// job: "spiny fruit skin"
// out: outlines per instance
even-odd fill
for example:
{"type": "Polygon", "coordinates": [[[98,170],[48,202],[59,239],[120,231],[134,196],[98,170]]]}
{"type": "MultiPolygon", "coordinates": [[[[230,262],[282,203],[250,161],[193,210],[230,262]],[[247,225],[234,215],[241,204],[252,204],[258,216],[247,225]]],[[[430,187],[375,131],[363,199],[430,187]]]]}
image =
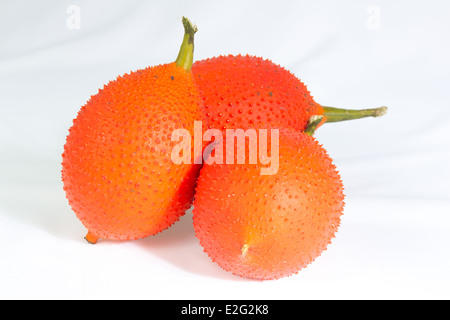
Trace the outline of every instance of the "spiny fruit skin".
{"type": "Polygon", "coordinates": [[[193,64],[192,71],[204,102],[205,116],[208,127],[222,130],[240,128],[244,129],[253,128],[290,128],[297,131],[302,131],[306,128],[309,118],[313,115],[323,115],[322,107],[316,103],[304,84],[291,72],[267,59],[248,55],[226,55],[198,61],[193,64]]]}
{"type": "Polygon", "coordinates": [[[169,63],[140,70],[126,74],[107,84],[83,106],[74,120],[64,147],[62,166],[62,178],[67,198],[73,210],[89,232],[89,238],[98,238],[120,240],[138,239],[155,234],[167,228],[176,221],[192,204],[195,185],[199,170],[199,165],[175,164],[171,161],[171,151],[174,144],[171,140],[172,131],[181,128],[188,129],[193,137],[193,122],[201,118],[201,101],[191,73],[173,63],[169,63]]]}
{"type": "Polygon", "coordinates": [[[260,164],[251,165],[223,164],[204,165],[199,176],[193,212],[194,229],[201,245],[210,258],[225,270],[243,277],[264,280],[277,279],[295,274],[314,260],[328,247],[338,228],[344,205],[343,185],[338,172],[330,157],[325,150],[314,138],[302,133],[280,130],[279,155],[279,172],[273,175],[260,175],[260,164]]]}

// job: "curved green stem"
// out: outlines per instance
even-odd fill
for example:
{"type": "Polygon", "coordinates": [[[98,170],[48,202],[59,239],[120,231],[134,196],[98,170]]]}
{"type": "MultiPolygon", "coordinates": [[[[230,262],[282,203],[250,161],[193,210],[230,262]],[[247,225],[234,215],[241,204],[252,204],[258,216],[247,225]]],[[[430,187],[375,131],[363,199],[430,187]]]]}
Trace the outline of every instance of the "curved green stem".
{"type": "Polygon", "coordinates": [[[190,71],[193,63],[194,43],[194,35],[198,29],[190,20],[183,16],[182,21],[185,32],[181,46],[177,58],[175,62],[177,66],[183,67],[186,71],[190,71]]]}
{"type": "Polygon", "coordinates": [[[327,122],[336,122],[348,120],[358,119],[368,117],[379,117],[387,113],[387,107],[382,107],[370,109],[353,110],[351,109],[344,109],[329,107],[322,106],[324,111],[323,115],[325,116],[327,122]]]}
{"type": "Polygon", "coordinates": [[[323,119],[325,117],[322,115],[314,115],[309,118],[307,126],[304,132],[308,135],[310,136],[314,135],[315,132],[318,126],[323,119]]]}
{"type": "Polygon", "coordinates": [[[367,117],[379,117],[387,113],[387,107],[383,107],[368,109],[363,109],[357,110],[336,108],[332,107],[320,106],[323,111],[323,115],[314,115],[309,118],[306,128],[304,132],[310,136],[314,135],[316,130],[321,124],[331,122],[336,122],[350,120],[359,119],[367,117]]]}

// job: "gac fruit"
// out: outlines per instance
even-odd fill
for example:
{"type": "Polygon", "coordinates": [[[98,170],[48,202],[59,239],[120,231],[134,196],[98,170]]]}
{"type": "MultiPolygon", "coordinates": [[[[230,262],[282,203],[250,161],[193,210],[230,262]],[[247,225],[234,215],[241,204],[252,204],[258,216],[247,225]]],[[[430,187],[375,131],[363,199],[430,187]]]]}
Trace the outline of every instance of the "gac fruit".
{"type": "Polygon", "coordinates": [[[331,158],[315,138],[303,133],[290,130],[279,130],[279,170],[277,174],[269,175],[260,175],[261,164],[232,165],[228,164],[213,164],[203,166],[199,176],[194,203],[193,218],[195,233],[206,254],[224,270],[243,277],[264,280],[276,279],[293,275],[316,259],[329,245],[337,232],[344,206],[343,185],[339,174],[331,158]]]}
{"type": "Polygon", "coordinates": [[[88,230],[86,240],[94,244],[98,239],[128,240],[141,238],[153,235],[167,228],[179,219],[192,204],[196,180],[201,166],[194,164],[174,164],[171,160],[171,150],[174,143],[170,140],[174,129],[183,128],[190,131],[192,137],[194,121],[201,119],[202,102],[190,70],[193,62],[194,36],[197,29],[189,20],[183,17],[185,33],[176,62],[146,68],[125,74],[108,83],[81,108],[69,131],[64,148],[62,166],[62,178],[67,199],[75,214],[88,230]]]}
{"type": "Polygon", "coordinates": [[[307,131],[310,135],[321,125],[326,122],[332,122],[369,117],[377,117],[386,113],[387,107],[357,110],[335,108],[323,106],[315,102],[305,84],[289,71],[267,59],[248,55],[228,55],[215,57],[197,61],[193,64],[192,71],[204,102],[206,121],[209,127],[222,130],[238,128],[246,129],[251,128],[290,128],[297,131],[307,131]]]}

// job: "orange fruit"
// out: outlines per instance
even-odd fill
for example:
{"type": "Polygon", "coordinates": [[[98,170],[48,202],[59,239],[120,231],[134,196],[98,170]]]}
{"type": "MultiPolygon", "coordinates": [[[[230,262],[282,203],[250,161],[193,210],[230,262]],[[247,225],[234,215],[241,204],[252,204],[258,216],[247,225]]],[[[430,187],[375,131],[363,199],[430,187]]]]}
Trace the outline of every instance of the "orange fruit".
{"type": "Polygon", "coordinates": [[[318,127],[324,123],[363,118],[371,116],[375,117],[383,115],[386,111],[386,107],[371,109],[354,110],[325,107],[315,102],[307,87],[291,72],[267,59],[246,55],[228,55],[215,57],[195,62],[192,68],[194,77],[204,101],[205,113],[205,118],[210,128],[214,128],[222,130],[238,128],[265,128],[269,127],[282,128],[290,128],[297,131],[303,131],[308,130],[311,134],[318,127]]]}
{"type": "Polygon", "coordinates": [[[201,166],[194,164],[174,164],[171,160],[171,152],[174,142],[170,140],[174,129],[184,128],[193,135],[193,122],[202,118],[201,110],[202,102],[190,71],[193,60],[194,34],[197,30],[187,19],[183,18],[185,33],[180,52],[175,62],[146,68],[125,74],[108,83],[81,108],[70,129],[64,148],[62,166],[62,178],[66,195],[70,205],[78,218],[89,231],[85,239],[94,244],[99,238],[119,240],[137,239],[155,234],[167,228],[180,218],[192,204],[196,180],[201,166]]]}
{"type": "Polygon", "coordinates": [[[338,229],[344,206],[343,185],[336,167],[324,148],[312,137],[304,133],[287,130],[279,130],[279,166],[278,173],[270,175],[260,175],[262,164],[218,164],[204,165],[199,176],[194,203],[193,218],[195,233],[203,249],[212,260],[225,270],[239,276],[263,280],[276,279],[293,275],[316,259],[329,245],[338,229]]]}

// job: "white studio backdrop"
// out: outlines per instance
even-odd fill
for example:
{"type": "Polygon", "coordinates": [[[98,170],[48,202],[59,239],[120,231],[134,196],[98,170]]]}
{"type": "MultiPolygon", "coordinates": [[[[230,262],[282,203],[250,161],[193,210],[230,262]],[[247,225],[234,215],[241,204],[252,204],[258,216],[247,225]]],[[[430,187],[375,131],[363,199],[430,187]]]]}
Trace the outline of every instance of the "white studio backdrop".
{"type": "Polygon", "coordinates": [[[0,299],[55,299],[358,299],[448,299],[450,283],[450,101],[448,91],[450,80],[449,1],[349,1],[108,1],[104,0],[40,1],[0,1],[0,299]],[[270,59],[293,72],[306,84],[318,103],[325,105],[358,109],[387,105],[390,111],[384,117],[325,125],[315,135],[333,158],[344,181],[346,205],[340,229],[332,244],[317,260],[294,276],[274,281],[256,281],[239,278],[223,271],[203,253],[193,232],[191,211],[169,229],[156,236],[132,242],[102,242],[92,247],[83,238],[86,231],[68,206],[60,179],[61,155],[68,130],[80,107],[107,82],[126,72],[175,60],[183,34],[181,19],[183,14],[197,24],[195,61],[222,54],[251,54],[270,59]]]}

